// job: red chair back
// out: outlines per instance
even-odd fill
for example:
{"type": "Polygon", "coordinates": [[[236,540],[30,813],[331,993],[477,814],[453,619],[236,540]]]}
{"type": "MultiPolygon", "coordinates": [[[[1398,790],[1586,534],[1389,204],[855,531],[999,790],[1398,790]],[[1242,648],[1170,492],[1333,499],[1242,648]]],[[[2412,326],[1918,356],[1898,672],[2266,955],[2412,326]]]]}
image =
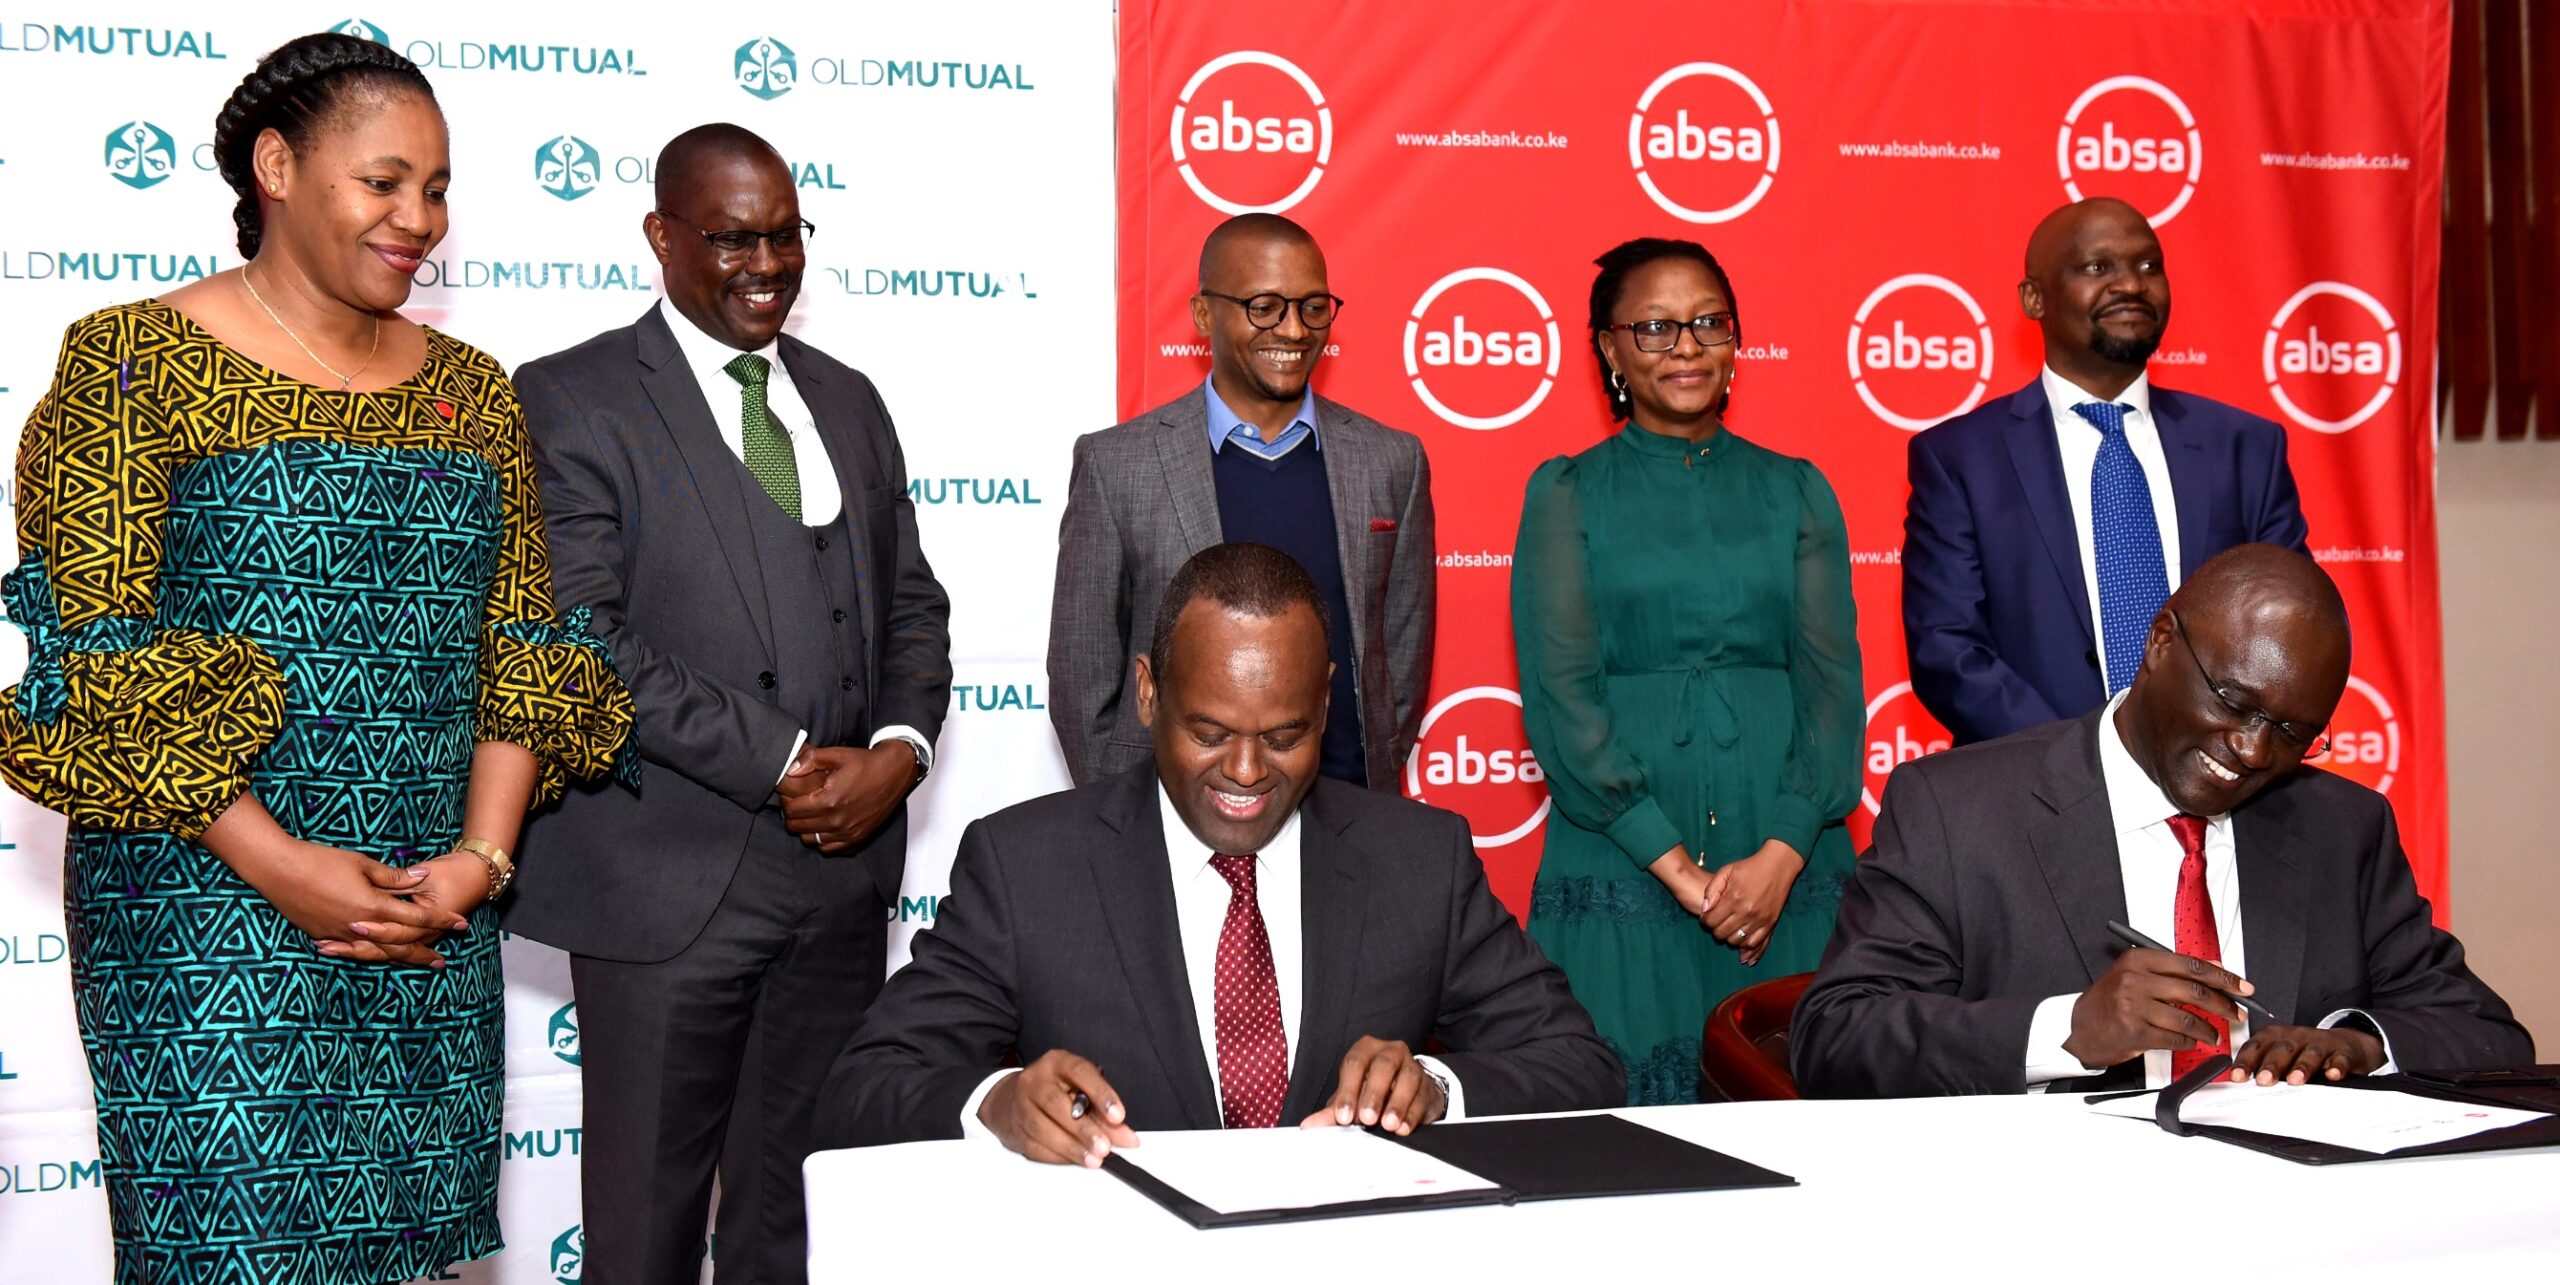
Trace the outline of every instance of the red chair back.
{"type": "Polygon", "coordinates": [[[1730,1101],[1795,1100],[1799,1095],[1789,1067],[1788,1031],[1794,1009],[1814,975],[1808,972],[1774,978],[1743,988],[1723,1000],[1709,1016],[1702,1037],[1701,1072],[1708,1089],[1730,1101]]]}

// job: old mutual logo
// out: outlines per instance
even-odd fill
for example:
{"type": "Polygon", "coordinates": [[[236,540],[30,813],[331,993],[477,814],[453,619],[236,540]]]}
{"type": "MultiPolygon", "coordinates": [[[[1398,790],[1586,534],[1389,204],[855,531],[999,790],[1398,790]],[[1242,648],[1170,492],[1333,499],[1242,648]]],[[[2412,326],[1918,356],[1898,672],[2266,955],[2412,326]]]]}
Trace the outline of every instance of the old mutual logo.
{"type": "Polygon", "coordinates": [[[581,1041],[575,1002],[559,1008],[550,1018],[546,1034],[546,1046],[559,1059],[572,1066],[581,1066],[581,1041]]]}
{"type": "Polygon", "coordinates": [[[362,18],[351,17],[330,26],[326,29],[333,33],[347,35],[371,41],[388,47],[390,43],[386,31],[362,18]]]}
{"type": "Polygon", "coordinates": [[[115,180],[135,189],[147,189],[165,180],[175,171],[174,139],[165,131],[148,121],[136,120],[111,129],[105,141],[104,155],[107,171],[115,180]]]}
{"type": "Polygon", "coordinates": [[[562,200],[575,200],[595,190],[601,179],[602,159],[597,149],[582,138],[565,134],[539,145],[536,155],[536,178],[543,190],[562,200]]]}
{"type": "Polygon", "coordinates": [[[790,47],[769,37],[760,37],[741,45],[736,52],[733,73],[738,85],[753,96],[769,101],[789,92],[798,84],[797,59],[790,47]]]}
{"type": "Polygon", "coordinates": [[[583,1256],[583,1237],[582,1224],[573,1224],[551,1242],[549,1257],[549,1271],[555,1281],[562,1285],[579,1285],[582,1276],[583,1256]]]}

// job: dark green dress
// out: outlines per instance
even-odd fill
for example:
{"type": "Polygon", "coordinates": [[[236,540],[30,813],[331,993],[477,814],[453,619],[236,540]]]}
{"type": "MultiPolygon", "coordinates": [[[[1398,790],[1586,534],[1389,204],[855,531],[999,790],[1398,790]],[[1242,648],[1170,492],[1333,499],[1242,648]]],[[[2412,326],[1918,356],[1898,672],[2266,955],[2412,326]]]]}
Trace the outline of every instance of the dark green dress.
{"type": "Polygon", "coordinates": [[[1630,1104],[1697,1101],[1701,1028],[1714,1005],[1742,985],[1813,968],[1826,942],[1853,859],[1843,819],[1858,796],[1862,687],[1843,520],[1832,490],[1816,467],[1722,432],[1701,447],[1629,425],[1605,443],[1541,466],[1529,482],[1515,557],[1512,598],[1526,730],[1554,798],[1528,926],[1627,1066],[1630,1104]],[[1645,867],[1679,844],[1711,870],[1753,852],[1776,837],[1808,858],[1758,967],[1748,967],[1681,908],[1645,867]]]}

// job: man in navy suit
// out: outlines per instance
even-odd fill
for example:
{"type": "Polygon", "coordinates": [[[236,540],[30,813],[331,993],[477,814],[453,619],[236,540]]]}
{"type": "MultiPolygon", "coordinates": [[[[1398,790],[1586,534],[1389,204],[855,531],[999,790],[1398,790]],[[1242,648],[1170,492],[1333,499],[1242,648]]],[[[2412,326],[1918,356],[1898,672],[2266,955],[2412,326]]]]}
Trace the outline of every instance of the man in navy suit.
{"type": "Polygon", "coordinates": [[[2145,217],[2121,200],[2094,198],[2054,210],[2032,232],[2019,294],[2023,312],[2041,324],[2047,360],[2035,383],[1914,436],[1908,454],[1910,494],[1902,559],[1906,648],[1914,693],[1963,745],[2090,712],[2130,682],[2151,621],[2178,583],[2218,552],[2259,541],[2307,553],[2306,534],[2281,426],[2232,406],[2148,384],[2145,363],[2161,342],[2170,313],[2170,288],[2159,241],[2145,217]]]}

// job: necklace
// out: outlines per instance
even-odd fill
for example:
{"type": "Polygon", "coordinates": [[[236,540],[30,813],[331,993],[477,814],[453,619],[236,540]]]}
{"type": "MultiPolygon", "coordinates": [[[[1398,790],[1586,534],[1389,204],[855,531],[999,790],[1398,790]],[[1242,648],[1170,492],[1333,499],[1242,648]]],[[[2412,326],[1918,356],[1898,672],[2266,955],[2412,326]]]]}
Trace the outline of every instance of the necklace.
{"type": "Polygon", "coordinates": [[[346,391],[355,377],[367,369],[378,352],[380,335],[380,319],[378,313],[373,316],[372,345],[364,362],[352,372],[341,372],[320,358],[315,351],[296,334],[262,298],[250,279],[244,265],[239,277],[243,285],[274,324],[294,342],[309,359],[329,374],[340,378],[339,391],[346,391]]]}

